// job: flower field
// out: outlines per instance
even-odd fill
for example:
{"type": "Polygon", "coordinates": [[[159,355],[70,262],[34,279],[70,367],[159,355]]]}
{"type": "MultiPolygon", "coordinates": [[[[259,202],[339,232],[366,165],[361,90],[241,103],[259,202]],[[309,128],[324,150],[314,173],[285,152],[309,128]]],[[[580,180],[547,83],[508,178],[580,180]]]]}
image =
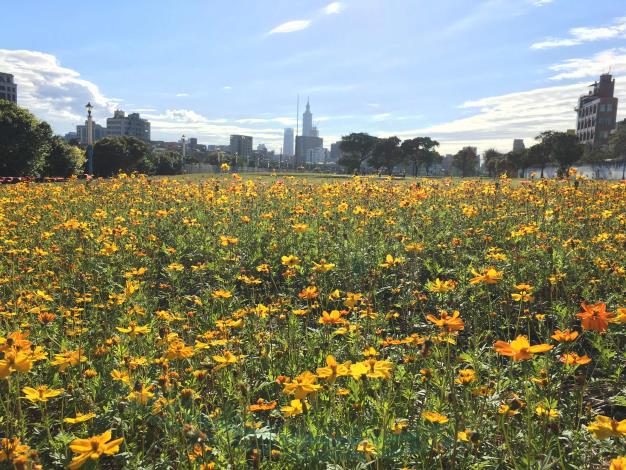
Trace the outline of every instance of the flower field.
{"type": "Polygon", "coordinates": [[[53,185],[19,184],[0,188],[0,468],[125,468],[398,469],[402,468],[549,469],[626,469],[626,183],[545,180],[522,183],[484,181],[351,179],[318,181],[286,177],[244,179],[232,174],[196,181],[137,177],[53,185]]]}

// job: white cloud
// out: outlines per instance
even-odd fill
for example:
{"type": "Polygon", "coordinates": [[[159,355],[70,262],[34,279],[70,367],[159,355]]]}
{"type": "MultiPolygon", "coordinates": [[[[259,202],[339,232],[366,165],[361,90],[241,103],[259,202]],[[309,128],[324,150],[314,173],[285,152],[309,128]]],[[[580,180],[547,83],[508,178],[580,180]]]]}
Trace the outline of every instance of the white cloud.
{"type": "Polygon", "coordinates": [[[223,90],[224,90],[228,91],[232,89],[232,87],[227,85],[225,86],[223,86],[223,90]]]}
{"type": "Polygon", "coordinates": [[[334,2],[327,5],[324,9],[324,13],[329,15],[331,14],[335,14],[340,13],[343,8],[343,5],[339,2],[334,2]]]}
{"type": "MultiPolygon", "coordinates": [[[[537,134],[545,130],[557,130],[564,131],[575,127],[576,115],[574,110],[580,95],[586,94],[588,83],[583,82],[575,84],[551,87],[484,98],[464,103],[460,108],[474,113],[472,116],[423,128],[395,133],[391,133],[403,138],[427,135],[432,137],[441,143],[440,153],[454,153],[464,146],[470,145],[477,146],[481,152],[492,146],[502,151],[511,151],[513,138],[524,138],[529,145],[537,134]]],[[[616,78],[616,96],[626,96],[626,75],[616,78]]],[[[626,110],[619,110],[618,119],[626,115],[626,110]]]]}
{"type": "Polygon", "coordinates": [[[530,0],[530,1],[534,6],[538,6],[539,7],[544,6],[553,2],[553,0],[530,0]]]}
{"type": "Polygon", "coordinates": [[[309,27],[312,21],[308,20],[295,20],[293,21],[289,21],[282,24],[278,26],[271,30],[268,34],[285,33],[289,33],[298,31],[303,30],[309,27]]]}
{"type": "Polygon", "coordinates": [[[81,78],[79,73],[72,69],[61,66],[57,58],[53,55],[42,52],[26,50],[12,50],[0,49],[0,70],[13,74],[18,87],[18,104],[27,108],[39,118],[47,121],[56,129],[61,129],[65,131],[72,129],[75,125],[84,121],[86,115],[85,106],[89,101],[94,107],[94,117],[101,120],[106,116],[110,116],[113,110],[120,105],[120,100],[106,97],[94,83],[81,78]]]}
{"type": "Polygon", "coordinates": [[[179,97],[188,97],[191,95],[188,93],[178,93],[174,96],[179,97]]]}
{"type": "Polygon", "coordinates": [[[609,39],[622,38],[626,38],[626,16],[620,18],[616,18],[613,25],[601,27],[577,27],[569,30],[570,36],[566,38],[549,38],[543,41],[536,43],[531,46],[532,49],[543,49],[559,47],[568,47],[590,42],[609,39]]]}
{"type": "Polygon", "coordinates": [[[613,73],[622,73],[626,72],[626,48],[617,48],[600,52],[589,58],[579,58],[569,59],[561,63],[550,66],[550,70],[559,73],[549,78],[552,80],[575,79],[590,77],[596,77],[610,71],[613,73]]]}

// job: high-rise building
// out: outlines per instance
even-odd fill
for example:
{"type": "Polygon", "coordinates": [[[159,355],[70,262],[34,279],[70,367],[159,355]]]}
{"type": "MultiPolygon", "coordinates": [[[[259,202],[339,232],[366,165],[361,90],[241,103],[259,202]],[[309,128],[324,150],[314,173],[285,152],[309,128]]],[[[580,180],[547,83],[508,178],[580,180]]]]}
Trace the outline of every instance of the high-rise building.
{"type": "Polygon", "coordinates": [[[107,133],[111,136],[129,136],[138,138],[147,142],[150,142],[150,123],[146,119],[142,119],[138,113],[132,113],[126,116],[123,110],[116,110],[113,117],[107,119],[107,133]]]}
{"type": "Polygon", "coordinates": [[[232,154],[236,154],[242,157],[251,157],[253,153],[253,139],[251,136],[235,135],[230,135],[230,151],[232,154]]]}
{"type": "Polygon", "coordinates": [[[520,152],[524,150],[525,150],[525,144],[523,139],[514,139],[513,144],[513,151],[516,152],[520,152]]]}
{"type": "Polygon", "coordinates": [[[303,125],[302,136],[313,136],[313,118],[312,114],[310,110],[310,106],[309,99],[307,99],[307,103],[305,112],[303,114],[303,125]]]}
{"type": "Polygon", "coordinates": [[[603,146],[608,144],[610,134],[616,127],[616,121],[618,100],[614,95],[615,81],[611,74],[602,74],[599,81],[589,86],[592,87],[588,94],[580,97],[577,109],[577,122],[576,133],[581,143],[592,146],[603,146]]]}
{"type": "Polygon", "coordinates": [[[342,155],[341,146],[341,141],[331,144],[330,153],[330,161],[335,163],[338,162],[342,155]]]}
{"type": "Polygon", "coordinates": [[[286,157],[292,157],[294,154],[294,132],[293,128],[284,128],[283,155],[286,157]]]}
{"type": "Polygon", "coordinates": [[[301,166],[305,164],[314,163],[318,162],[318,157],[323,150],[323,139],[315,136],[296,136],[296,145],[295,162],[296,166],[301,166]]]}
{"type": "Polygon", "coordinates": [[[17,104],[17,86],[14,82],[14,77],[12,74],[4,73],[0,72],[0,99],[10,101],[17,104]]]}
{"type": "MultiPolygon", "coordinates": [[[[94,122],[92,123],[93,141],[94,143],[99,140],[109,135],[108,129],[94,122]]],[[[76,132],[79,143],[85,145],[88,143],[87,134],[87,121],[85,121],[85,125],[78,125],[76,128],[76,132]]]]}
{"type": "Polygon", "coordinates": [[[313,116],[311,112],[309,100],[307,99],[306,111],[303,114],[303,125],[302,136],[296,136],[295,157],[295,166],[301,166],[305,164],[316,162],[323,149],[323,139],[319,137],[319,132],[317,128],[313,126],[313,116]]]}

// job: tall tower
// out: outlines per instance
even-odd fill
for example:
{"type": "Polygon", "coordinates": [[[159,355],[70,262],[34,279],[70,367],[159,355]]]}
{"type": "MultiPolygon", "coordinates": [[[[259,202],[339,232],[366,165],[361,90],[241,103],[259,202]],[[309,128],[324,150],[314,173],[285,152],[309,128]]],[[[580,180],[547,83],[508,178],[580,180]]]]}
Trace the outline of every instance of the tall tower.
{"type": "Polygon", "coordinates": [[[283,152],[286,157],[292,157],[294,154],[294,130],[291,128],[285,128],[284,133],[283,152]]]}
{"type": "Polygon", "coordinates": [[[312,114],[310,110],[310,106],[309,99],[307,99],[306,109],[303,115],[303,127],[302,136],[312,136],[313,124],[313,118],[312,114]]]}

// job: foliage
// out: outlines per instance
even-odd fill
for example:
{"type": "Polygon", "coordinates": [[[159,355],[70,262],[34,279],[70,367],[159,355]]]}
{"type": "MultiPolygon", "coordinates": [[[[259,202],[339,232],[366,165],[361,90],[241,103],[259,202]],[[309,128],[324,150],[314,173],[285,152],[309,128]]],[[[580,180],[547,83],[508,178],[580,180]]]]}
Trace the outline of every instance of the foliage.
{"type": "Polygon", "coordinates": [[[345,167],[350,172],[361,169],[362,164],[371,157],[375,147],[379,139],[366,133],[353,133],[347,136],[343,136],[340,145],[342,155],[338,162],[338,164],[345,167]]]}
{"type": "Polygon", "coordinates": [[[0,176],[40,176],[44,165],[46,155],[50,152],[52,133],[50,126],[46,123],[38,121],[33,114],[9,101],[0,100],[0,176]]]}
{"type": "Polygon", "coordinates": [[[46,156],[44,166],[42,170],[43,176],[56,177],[68,177],[73,175],[77,175],[83,172],[86,159],[84,151],[77,147],[68,144],[61,138],[56,136],[51,139],[49,152],[46,156]]]}
{"type": "Polygon", "coordinates": [[[1,468],[79,468],[165,468],[351,469],[442,468],[606,468],[626,447],[626,309],[624,291],[626,276],[626,184],[582,180],[542,180],[519,183],[420,179],[401,182],[376,178],[313,180],[290,178],[243,179],[234,173],[191,182],[182,179],[135,176],[57,185],[20,184],[0,187],[0,460],[1,468]]]}
{"type": "Polygon", "coordinates": [[[376,169],[385,168],[390,175],[391,174],[394,166],[402,162],[403,156],[400,147],[400,139],[394,136],[387,138],[379,139],[372,151],[372,154],[368,161],[369,165],[376,169]]]}
{"type": "Polygon", "coordinates": [[[433,164],[441,162],[442,158],[436,151],[435,148],[439,146],[439,142],[434,140],[429,137],[415,137],[417,138],[405,140],[402,144],[402,151],[404,154],[405,161],[413,163],[414,175],[415,177],[419,172],[420,167],[424,166],[428,175],[433,164]]]}
{"type": "Polygon", "coordinates": [[[476,171],[477,167],[479,163],[479,158],[474,148],[470,147],[465,147],[453,156],[453,165],[460,170],[463,177],[472,176],[476,171]]]}
{"type": "Polygon", "coordinates": [[[550,149],[552,159],[559,165],[559,171],[561,175],[566,175],[570,166],[581,159],[583,155],[584,149],[583,145],[579,143],[578,137],[575,134],[563,132],[555,132],[549,137],[548,142],[550,149]]]}
{"type": "Polygon", "coordinates": [[[138,170],[144,173],[152,173],[154,170],[154,163],[149,146],[145,142],[134,137],[126,137],[112,136],[101,139],[95,143],[94,148],[93,160],[94,164],[94,174],[98,176],[111,176],[121,172],[130,172],[138,170]]]}

